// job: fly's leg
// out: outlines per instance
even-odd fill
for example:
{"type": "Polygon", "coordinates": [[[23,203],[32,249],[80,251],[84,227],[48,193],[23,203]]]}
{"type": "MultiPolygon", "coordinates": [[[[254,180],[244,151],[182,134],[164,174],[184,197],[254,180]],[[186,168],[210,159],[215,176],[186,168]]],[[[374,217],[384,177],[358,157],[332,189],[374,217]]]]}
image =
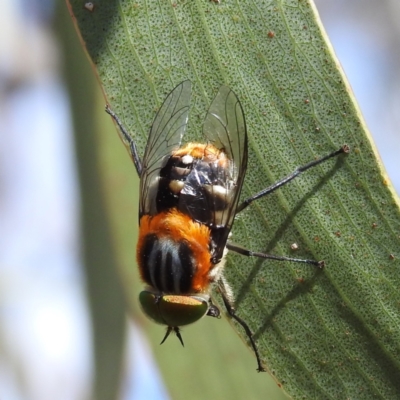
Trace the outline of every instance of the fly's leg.
{"type": "Polygon", "coordinates": [[[236,315],[235,309],[233,303],[232,297],[229,292],[230,292],[230,287],[228,290],[227,283],[222,277],[218,281],[218,286],[220,290],[220,293],[229,316],[235,320],[241,325],[245,332],[247,336],[255,354],[257,361],[258,366],[257,369],[258,372],[266,372],[262,364],[260,355],[258,349],[254,340],[253,335],[249,327],[245,321],[236,315]]]}
{"type": "Polygon", "coordinates": [[[123,136],[124,141],[128,144],[130,150],[131,156],[135,166],[137,172],[140,178],[142,169],[142,164],[139,156],[138,153],[136,145],[132,138],[127,131],[118,117],[111,109],[108,104],[107,106],[106,104],[105,110],[113,119],[118,126],[123,136]]]}
{"type": "Polygon", "coordinates": [[[308,163],[303,166],[299,167],[294,171],[279,181],[272,185],[266,188],[254,195],[246,199],[237,207],[236,214],[238,213],[247,207],[254,201],[263,197],[271,193],[277,189],[293,180],[303,172],[324,162],[329,159],[337,156],[343,153],[349,153],[350,149],[348,145],[343,145],[341,148],[317,160],[308,163]]]}
{"type": "Polygon", "coordinates": [[[220,311],[218,307],[213,304],[211,299],[210,297],[209,304],[209,308],[207,312],[207,316],[209,316],[220,319],[220,311]]]}
{"type": "MultiPolygon", "coordinates": [[[[233,303],[233,297],[230,289],[223,277],[218,280],[218,286],[220,290],[220,293],[227,311],[231,318],[235,319],[243,328],[248,338],[256,357],[258,365],[257,372],[264,372],[265,370],[262,364],[258,349],[254,340],[252,332],[246,322],[241,318],[236,315],[235,309],[233,303]]],[[[298,259],[289,257],[277,256],[258,252],[254,252],[231,243],[227,241],[226,248],[239,254],[247,256],[253,256],[266,259],[271,259],[281,261],[286,261],[304,263],[316,266],[320,268],[324,268],[324,261],[319,261],[304,259],[298,259]]]]}
{"type": "Polygon", "coordinates": [[[235,252],[242,255],[252,257],[252,256],[266,259],[270,259],[280,261],[287,261],[291,262],[304,263],[316,266],[322,269],[325,265],[324,261],[319,261],[304,259],[300,259],[288,257],[273,255],[258,252],[254,252],[250,250],[243,248],[232,243],[228,242],[226,245],[227,249],[235,252]]]}

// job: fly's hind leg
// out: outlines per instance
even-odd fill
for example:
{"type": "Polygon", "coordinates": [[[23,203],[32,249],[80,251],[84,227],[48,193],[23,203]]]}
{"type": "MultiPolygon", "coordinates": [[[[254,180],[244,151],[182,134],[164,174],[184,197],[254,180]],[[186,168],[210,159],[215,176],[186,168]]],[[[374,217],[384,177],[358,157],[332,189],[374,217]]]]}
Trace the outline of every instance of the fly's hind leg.
{"type": "Polygon", "coordinates": [[[337,150],[317,160],[314,160],[298,168],[288,175],[282,179],[270,186],[266,188],[254,195],[246,199],[237,207],[236,214],[249,206],[252,202],[265,196],[271,193],[282,186],[288,183],[297,177],[303,172],[324,162],[331,158],[335,157],[343,153],[349,153],[350,149],[346,144],[337,150]]]}
{"type": "MultiPolygon", "coordinates": [[[[263,197],[269,194],[288,183],[297,177],[303,172],[341,154],[345,153],[345,154],[349,153],[350,149],[348,145],[343,145],[341,148],[317,160],[314,160],[300,167],[285,177],[274,184],[266,188],[254,195],[246,199],[237,207],[236,215],[248,206],[254,201],[263,197]]],[[[228,249],[245,256],[253,256],[266,259],[271,259],[281,261],[286,261],[304,263],[317,266],[321,268],[324,267],[324,262],[304,259],[299,259],[272,255],[251,251],[231,243],[227,243],[227,247],[228,249]]]]}
{"type": "Polygon", "coordinates": [[[137,148],[135,143],[130,135],[123,125],[121,121],[118,117],[111,109],[108,104],[107,106],[106,104],[105,110],[113,119],[118,126],[125,142],[128,144],[131,155],[131,157],[134,163],[137,172],[139,176],[141,176],[142,166],[142,164],[140,158],[138,154],[137,148]]]}

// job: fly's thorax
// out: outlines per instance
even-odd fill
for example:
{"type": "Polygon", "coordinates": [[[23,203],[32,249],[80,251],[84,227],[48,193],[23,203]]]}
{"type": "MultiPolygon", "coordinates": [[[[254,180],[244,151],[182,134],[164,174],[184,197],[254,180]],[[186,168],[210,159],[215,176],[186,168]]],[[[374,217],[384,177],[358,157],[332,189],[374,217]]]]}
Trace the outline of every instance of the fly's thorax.
{"type": "Polygon", "coordinates": [[[142,269],[142,276],[145,281],[153,287],[160,291],[178,294],[191,292],[192,287],[192,281],[195,274],[195,261],[191,250],[188,244],[184,241],[176,241],[166,237],[161,237],[154,234],[148,234],[143,241],[143,246],[139,254],[138,261],[142,269]]]}
{"type": "Polygon", "coordinates": [[[174,294],[208,293],[210,284],[210,272],[214,267],[210,251],[210,238],[211,232],[208,227],[193,220],[178,210],[174,209],[154,216],[143,216],[140,221],[139,239],[137,249],[137,259],[142,279],[150,286],[161,293],[174,294]]]}

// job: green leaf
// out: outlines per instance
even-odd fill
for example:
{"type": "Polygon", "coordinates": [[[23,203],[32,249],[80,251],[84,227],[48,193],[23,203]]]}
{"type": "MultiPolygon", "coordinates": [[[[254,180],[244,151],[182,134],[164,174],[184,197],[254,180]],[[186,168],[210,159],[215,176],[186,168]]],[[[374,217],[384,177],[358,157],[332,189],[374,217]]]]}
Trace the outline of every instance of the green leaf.
{"type": "MultiPolygon", "coordinates": [[[[400,388],[400,295],[397,289],[400,285],[400,216],[397,199],[382,166],[347,83],[320,24],[313,3],[305,0],[222,0],[220,4],[206,0],[166,1],[111,1],[95,3],[93,11],[85,9],[80,1],[70,0],[70,5],[85,45],[109,102],[134,137],[142,155],[148,132],[157,109],[174,86],[187,78],[194,82],[189,134],[191,138],[200,138],[202,120],[213,96],[221,84],[229,85],[239,97],[245,111],[249,135],[249,166],[244,185],[243,198],[257,192],[289,173],[296,167],[332,151],[347,143],[353,151],[312,169],[278,191],[252,205],[236,219],[232,240],[252,250],[325,261],[327,268],[320,270],[300,264],[265,261],[232,254],[224,271],[235,292],[237,314],[247,321],[254,334],[265,365],[292,398],[382,398],[396,398],[400,388]],[[294,242],[299,250],[290,250],[294,242]]],[[[216,353],[205,362],[200,360],[203,352],[218,343],[219,321],[211,320],[188,328],[185,334],[189,349],[184,352],[172,341],[162,347],[172,348],[169,360],[159,358],[165,376],[175,376],[175,382],[168,383],[174,398],[179,397],[175,391],[183,388],[202,399],[223,381],[226,392],[231,390],[234,398],[245,388],[247,393],[257,393],[260,375],[245,386],[239,383],[245,373],[238,364],[231,364],[229,357],[216,353]],[[198,333],[204,324],[213,325],[214,337],[205,339],[198,333]],[[204,375],[215,366],[214,379],[204,375]],[[193,370],[188,366],[191,357],[195,366],[193,370]]],[[[134,238],[126,223],[137,224],[136,209],[116,206],[115,196],[110,194],[109,201],[121,258],[121,273],[133,313],[137,311],[137,276],[133,270],[134,238]]],[[[126,182],[125,169],[115,177],[118,161],[108,152],[106,181],[125,194],[121,182],[126,182]]],[[[151,340],[158,345],[163,333],[156,327],[157,339],[150,332],[151,340]]],[[[223,333],[222,345],[230,333],[223,333]]]]}
{"type": "Polygon", "coordinates": [[[96,154],[97,128],[94,116],[99,107],[94,100],[101,94],[86,58],[81,49],[76,47],[80,45],[63,3],[57,2],[55,30],[64,64],[69,67],[64,70],[64,82],[70,98],[75,138],[75,147],[80,187],[80,246],[82,264],[86,291],[87,305],[90,316],[92,339],[91,348],[93,352],[93,373],[91,398],[98,400],[108,400],[116,398],[115,394],[119,389],[123,370],[124,344],[126,329],[126,313],[124,307],[124,299],[115,266],[115,256],[113,251],[108,218],[104,217],[106,213],[105,199],[102,195],[101,181],[96,154]]]}

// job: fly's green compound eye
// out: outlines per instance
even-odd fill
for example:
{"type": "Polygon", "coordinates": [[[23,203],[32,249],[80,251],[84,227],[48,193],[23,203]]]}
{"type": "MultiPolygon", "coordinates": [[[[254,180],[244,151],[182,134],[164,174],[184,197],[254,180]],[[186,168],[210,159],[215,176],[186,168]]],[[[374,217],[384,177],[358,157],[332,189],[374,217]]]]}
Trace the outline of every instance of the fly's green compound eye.
{"type": "Polygon", "coordinates": [[[189,296],[167,295],[159,296],[151,292],[146,291],[142,291],[139,296],[139,299],[144,313],[152,320],[160,324],[176,327],[191,324],[202,318],[207,312],[209,307],[207,301],[198,296],[189,296]]]}

